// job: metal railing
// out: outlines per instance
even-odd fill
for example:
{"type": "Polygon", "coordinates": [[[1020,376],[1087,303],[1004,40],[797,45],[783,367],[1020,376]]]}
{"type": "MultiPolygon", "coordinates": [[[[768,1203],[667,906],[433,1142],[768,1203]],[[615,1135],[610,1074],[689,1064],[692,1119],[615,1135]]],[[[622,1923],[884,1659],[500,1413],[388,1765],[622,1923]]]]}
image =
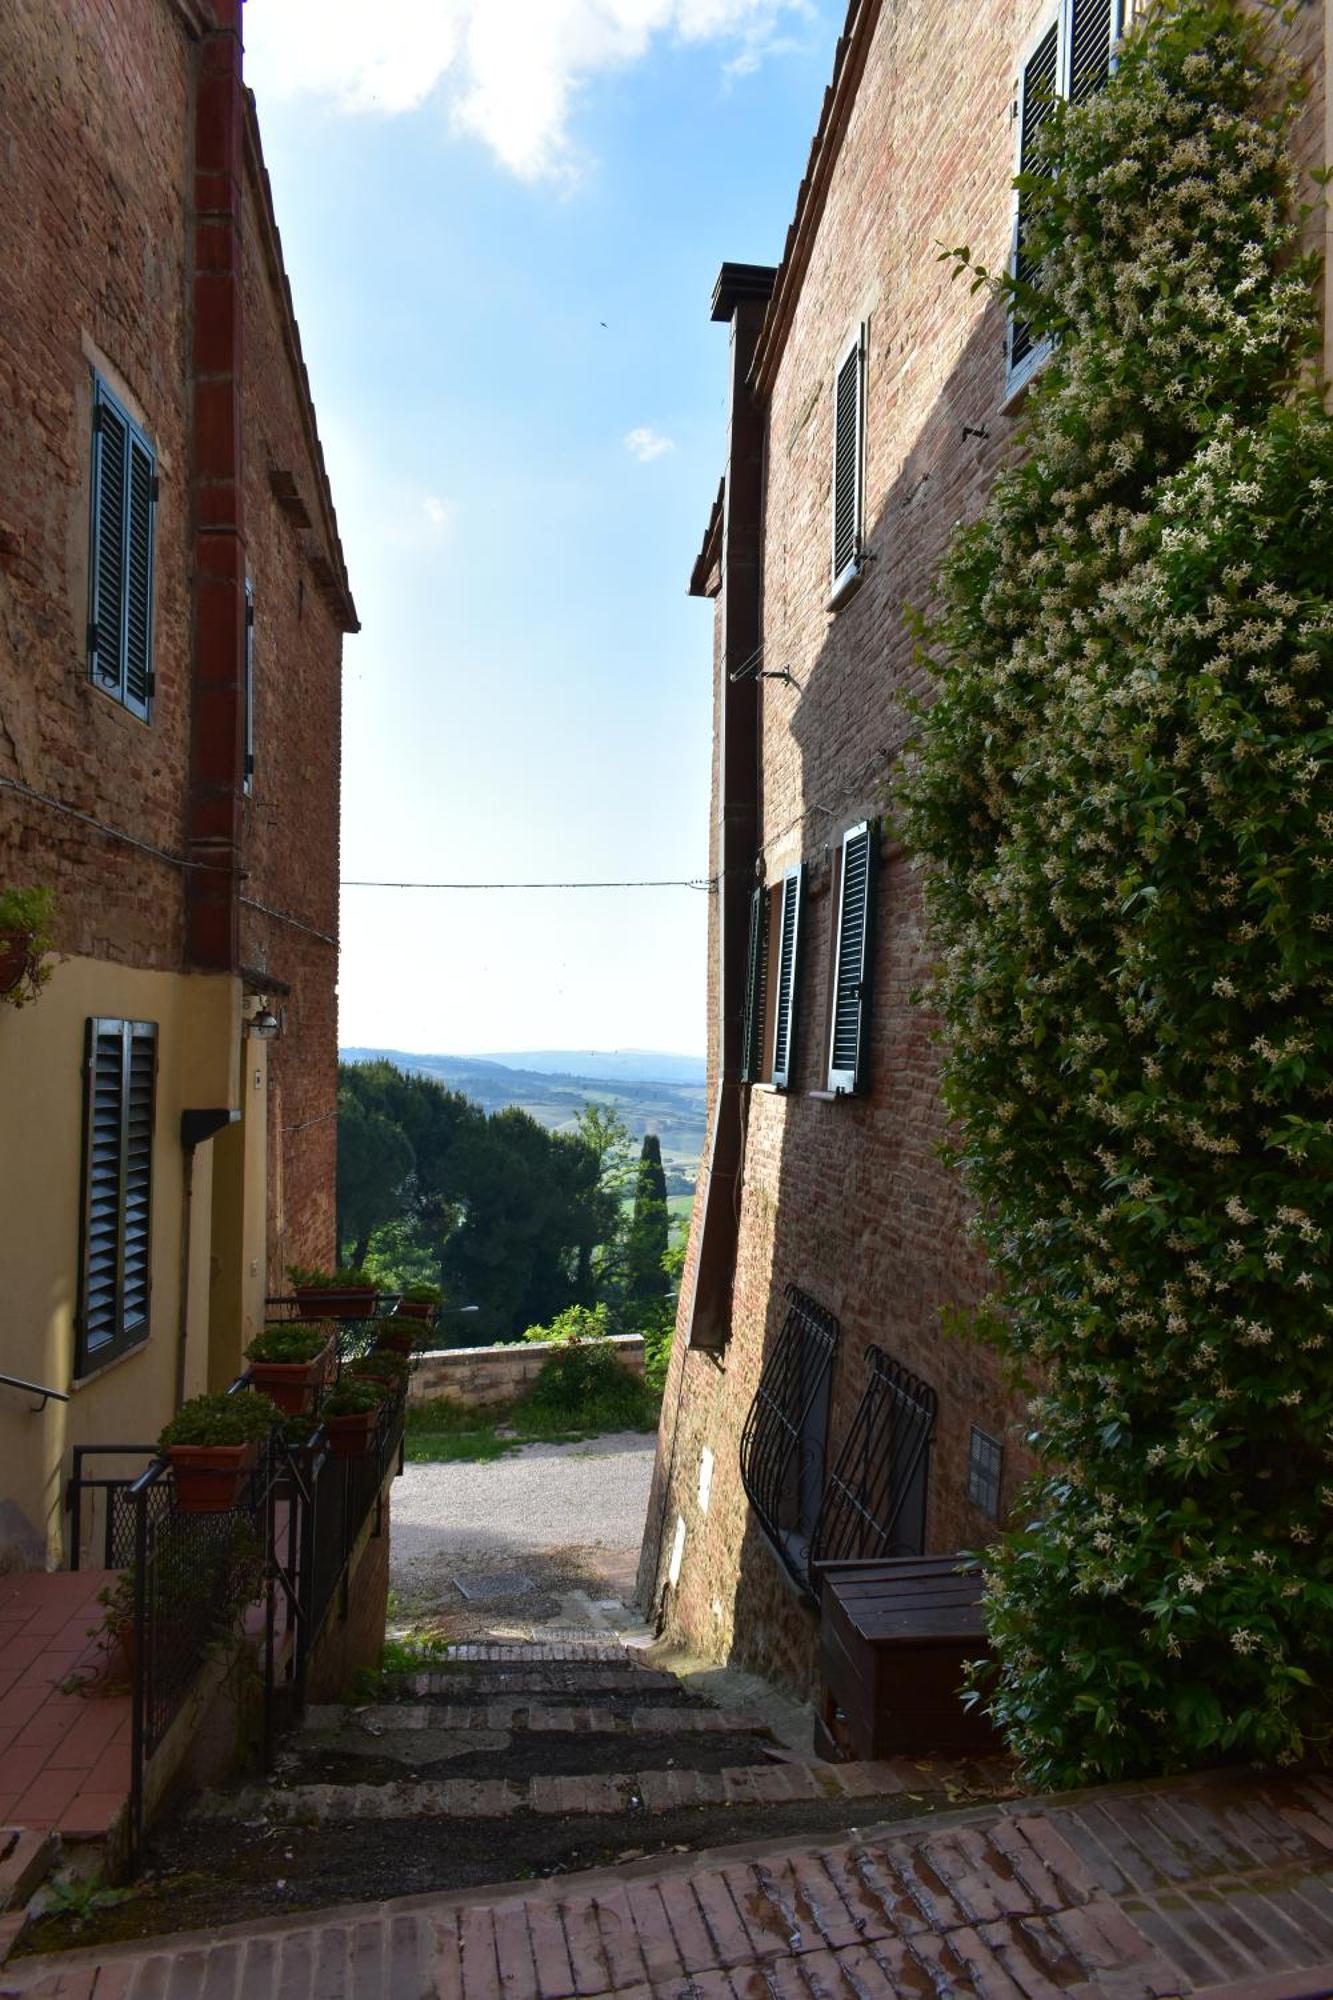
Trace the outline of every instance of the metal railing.
{"type": "Polygon", "coordinates": [[[11,1388],[38,1396],[41,1400],[34,1408],[34,1414],[44,1410],[48,1401],[53,1400],[66,1404],[70,1399],[68,1393],[51,1386],[44,1385],[4,1373],[0,1373],[0,1386],[11,1388]]]}
{"type": "MultiPolygon", "coordinates": [[[[281,1428],[272,1431],[231,1507],[216,1513],[191,1513],[178,1507],[170,1462],[150,1446],[76,1446],[68,1497],[71,1516],[71,1568],[80,1568],[84,1549],[101,1543],[102,1567],[123,1573],[108,1610],[107,1628],[126,1656],[132,1703],[128,1860],[137,1861],[145,1828],[145,1777],[148,1765],[212,1659],[234,1652],[241,1624],[262,1642],[263,1756],[271,1764],[277,1705],[282,1690],[303,1702],[310,1652],[336,1595],[346,1616],[351,1556],[373,1512],[373,1533],[381,1532],[382,1492],[395,1461],[402,1467],[405,1394],[401,1388],[382,1404],[369,1451],[357,1457],[336,1457],[316,1406],[307,1439],[293,1443],[281,1428]],[[88,1471],[90,1461],[127,1455],[148,1463],[131,1475],[88,1471]]],[[[338,1327],[338,1366],[367,1346],[365,1321],[338,1327]]],[[[249,1393],[248,1373],[233,1383],[231,1393],[249,1393]]]]}
{"type": "Polygon", "coordinates": [[[809,1551],[823,1495],[830,1373],[841,1333],[838,1318],[790,1283],[785,1289],[786,1311],[780,1332],[767,1354],[740,1443],[740,1468],[743,1487],[755,1514],[790,1574],[804,1591],[812,1590],[808,1574],[809,1551]]]}

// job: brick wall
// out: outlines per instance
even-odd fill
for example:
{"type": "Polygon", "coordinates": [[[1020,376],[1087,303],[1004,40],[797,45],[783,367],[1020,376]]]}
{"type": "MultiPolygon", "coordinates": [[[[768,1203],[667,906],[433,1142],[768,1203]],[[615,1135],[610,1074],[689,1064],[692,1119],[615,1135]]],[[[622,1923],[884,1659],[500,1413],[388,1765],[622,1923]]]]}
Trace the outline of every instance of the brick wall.
{"type": "MultiPolygon", "coordinates": [[[[931,572],[956,521],[975,515],[1011,441],[1018,412],[1004,410],[1004,321],[993,302],[952,281],[939,246],[967,242],[980,262],[1001,266],[1009,243],[1013,137],[1010,109],[1016,61],[1049,9],[1045,0],[888,0],[858,7],[850,61],[864,61],[783,345],[761,342],[755,377],[767,414],[763,584],[764,665],[789,670],[799,686],[762,682],[762,845],[768,882],[802,859],[810,876],[792,1089],[751,1089],[730,1345],[717,1360],[677,1344],[669,1377],[641,1577],[641,1595],[662,1605],[669,1630],[713,1657],[733,1656],[808,1690],[815,1680],[816,1616],[788,1581],[748,1506],[739,1479],[739,1437],[790,1280],[840,1317],[843,1333],[832,1377],[829,1458],[837,1451],[865,1382],[864,1347],[874,1341],[933,1386],[940,1400],[928,1495],[927,1550],[977,1547],[995,1530],[965,1497],[971,1424],[1004,1438],[1003,1504],[1011,1505],[1025,1469],[1021,1412],[984,1349],[943,1335],[940,1308],[969,1306],[985,1292],[986,1270],[968,1243],[962,1190],[935,1157],[943,1128],[929,1018],[910,1001],[925,969],[918,883],[907,856],[882,844],[867,1095],[833,1101],[823,1094],[833,930],[832,858],[844,829],[885,809],[888,772],[910,729],[902,698],[927,688],[904,623],[904,607],[928,604],[931,572]],[[838,612],[829,612],[832,373],[857,325],[867,327],[866,579],[838,612]],[[700,1504],[699,1465],[705,1447],[716,1457],[706,1512],[700,1504]],[[677,1583],[667,1577],[680,1521],[686,1530],[677,1583]]],[[[1298,149],[1318,158],[1322,131],[1322,24],[1308,8],[1295,29],[1312,90],[1298,149]]]]}

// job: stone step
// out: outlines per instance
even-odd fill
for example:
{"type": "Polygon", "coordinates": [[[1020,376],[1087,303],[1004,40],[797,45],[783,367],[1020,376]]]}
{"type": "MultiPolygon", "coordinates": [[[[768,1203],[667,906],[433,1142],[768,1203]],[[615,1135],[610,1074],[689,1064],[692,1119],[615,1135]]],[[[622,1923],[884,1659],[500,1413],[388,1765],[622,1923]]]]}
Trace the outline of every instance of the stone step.
{"type": "Polygon", "coordinates": [[[564,1663],[625,1663],[632,1658],[631,1652],[618,1640],[591,1636],[587,1638],[564,1638],[541,1642],[489,1640],[457,1643],[449,1647],[447,1657],[451,1661],[463,1664],[506,1664],[529,1665],[564,1663]]]}
{"type": "Polygon", "coordinates": [[[190,1811],[192,1819],[315,1823],[365,1820],[490,1819],[525,1813],[562,1816],[672,1812],[681,1808],[769,1806],[799,1801],[880,1800],[918,1791],[948,1792],[955,1766],[940,1765],[927,1788],[918,1765],[899,1759],[883,1762],[820,1764],[785,1761],[727,1768],[720,1772],[674,1769],[593,1775],[535,1776],[521,1783],[500,1778],[346,1784],[249,1785],[229,1793],[205,1794],[190,1811]]]}
{"type": "Polygon", "coordinates": [[[662,1694],[682,1692],[680,1682],[672,1675],[639,1666],[594,1664],[586,1667],[556,1663],[541,1666],[496,1665],[488,1670],[466,1667],[434,1669],[383,1677],[385,1689],[417,1700],[437,1697],[496,1699],[512,1695],[571,1695],[599,1693],[662,1694]]]}
{"type": "Polygon", "coordinates": [[[385,1731],[466,1731],[485,1730],[609,1734],[772,1733],[764,1719],[744,1711],[666,1706],[640,1706],[622,1710],[596,1705],[542,1705],[504,1700],[480,1704],[460,1704],[448,1702],[397,1702],[348,1708],[344,1706],[313,1706],[306,1710],[303,1727],[308,1733],[358,1728],[373,1737],[385,1731]]]}

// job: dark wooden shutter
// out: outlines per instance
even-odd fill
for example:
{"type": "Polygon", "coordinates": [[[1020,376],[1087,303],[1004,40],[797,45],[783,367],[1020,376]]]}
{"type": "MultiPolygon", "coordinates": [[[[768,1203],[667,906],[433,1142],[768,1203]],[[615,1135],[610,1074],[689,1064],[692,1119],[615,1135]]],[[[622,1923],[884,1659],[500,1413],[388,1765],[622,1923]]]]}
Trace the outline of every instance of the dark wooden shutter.
{"type": "Polygon", "coordinates": [[[789,1082],[794,1052],[798,960],[804,892],[804,867],[799,865],[787,871],[784,877],[781,898],[775,1012],[772,1081],[785,1088],[789,1082]]]}
{"type": "Polygon", "coordinates": [[[255,764],[254,745],[255,741],[254,712],[254,630],[255,618],[253,586],[247,577],[245,591],[244,720],[244,761],[243,790],[247,796],[252,792],[255,764]]]}
{"type": "Polygon", "coordinates": [[[1115,0],[1070,0],[1069,52],[1067,66],[1068,94],[1072,102],[1079,104],[1105,85],[1110,73],[1112,46],[1120,28],[1120,7],[1115,0]]]}
{"type": "Polygon", "coordinates": [[[152,447],[100,381],[95,385],[90,566],[90,672],[94,682],[144,720],[149,719],[153,689],[153,578],[157,484],[156,463],[152,447]]]}
{"type": "Polygon", "coordinates": [[[829,1090],[851,1093],[863,1087],[870,988],[871,944],[874,908],[875,829],[867,822],[843,836],[836,958],[834,977],[828,1084],[829,1090]]]}
{"type": "Polygon", "coordinates": [[[124,692],[124,548],[128,507],[127,484],[128,427],[116,407],[99,392],[95,398],[92,491],[90,670],[97,684],[120,699],[124,692]]]}
{"type": "Polygon", "coordinates": [[[855,563],[860,553],[863,366],[861,341],[859,337],[841,361],[835,383],[833,495],[833,580],[836,585],[855,563]]]}
{"type": "MultiPolygon", "coordinates": [[[[1018,174],[1031,170],[1037,136],[1055,100],[1060,82],[1060,33],[1058,20],[1040,40],[1024,67],[1020,82],[1017,112],[1019,127],[1018,174]]],[[[1010,320],[1008,367],[1011,378],[1027,373],[1040,355],[1030,325],[1016,316],[1010,320]]],[[[1034,283],[1039,275],[1037,265],[1025,252],[1025,229],[1028,198],[1020,193],[1016,204],[1012,264],[1013,274],[1025,283],[1034,283]]]]}
{"type": "Polygon", "coordinates": [[[758,1080],[762,1067],[764,1028],[764,1005],[767,982],[768,945],[768,891],[762,885],[753,891],[751,899],[742,1041],[741,1080],[749,1082],[758,1080]]]}
{"type": "Polygon", "coordinates": [[[83,1250],[77,1373],[83,1373],[147,1335],[150,1288],[152,1158],[155,1110],[156,1024],[94,1018],[87,1027],[83,1250]]]}

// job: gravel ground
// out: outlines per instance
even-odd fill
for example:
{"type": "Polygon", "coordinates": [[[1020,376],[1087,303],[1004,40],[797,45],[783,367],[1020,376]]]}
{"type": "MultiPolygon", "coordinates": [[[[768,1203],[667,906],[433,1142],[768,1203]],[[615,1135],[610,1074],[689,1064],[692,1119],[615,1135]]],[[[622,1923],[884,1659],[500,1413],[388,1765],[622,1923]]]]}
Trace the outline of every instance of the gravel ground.
{"type": "Polygon", "coordinates": [[[546,1625],[620,1624],[612,1607],[629,1602],[644,1527],[656,1440],[652,1434],[617,1433],[570,1445],[535,1444],[489,1463],[411,1463],[393,1487],[391,1580],[407,1619],[442,1624],[455,1638],[502,1627],[518,1633],[546,1625]],[[468,1601],[457,1582],[509,1575],[531,1586],[468,1601]]]}

